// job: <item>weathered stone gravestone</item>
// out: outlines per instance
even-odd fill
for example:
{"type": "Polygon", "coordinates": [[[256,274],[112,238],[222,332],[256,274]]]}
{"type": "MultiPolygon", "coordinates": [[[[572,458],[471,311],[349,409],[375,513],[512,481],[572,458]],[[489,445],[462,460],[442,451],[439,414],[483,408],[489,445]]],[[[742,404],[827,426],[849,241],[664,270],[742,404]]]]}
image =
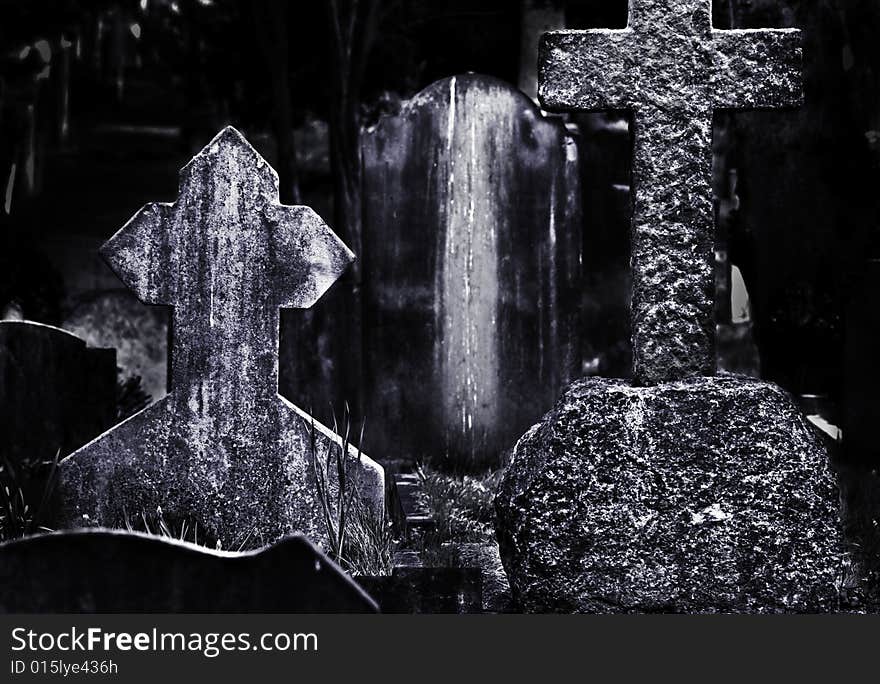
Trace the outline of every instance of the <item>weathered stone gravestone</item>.
{"type": "MultiPolygon", "coordinates": [[[[311,448],[308,416],[278,395],[279,307],[308,308],[330,287],[354,256],[309,207],[278,205],[278,176],[237,131],[227,127],[181,171],[179,199],[173,204],[147,204],[103,248],[103,254],[117,274],[144,303],[174,306],[170,394],[68,457],[60,467],[64,521],[67,526],[116,526],[161,507],[165,519],[196,524],[230,549],[246,538],[264,545],[296,530],[319,542],[327,538],[315,483],[314,457],[323,458],[330,447],[339,448],[339,437],[315,423],[316,449],[311,448]]],[[[342,458],[364,503],[379,515],[385,502],[382,467],[352,451],[342,458]]]]}
{"type": "Polygon", "coordinates": [[[20,321],[0,321],[0,463],[16,465],[51,462],[60,455],[65,456],[112,426],[116,415],[116,367],[114,350],[87,348],[85,341],[63,330],[39,323],[20,321]]]}
{"type": "Polygon", "coordinates": [[[714,371],[713,337],[714,221],[712,198],[712,116],[715,109],[750,109],[797,105],[801,100],[800,39],[798,30],[714,31],[711,24],[711,0],[631,0],[629,26],[626,30],[563,31],[546,34],[541,49],[541,99],[548,108],[573,108],[583,110],[624,109],[633,112],[633,176],[636,181],[632,227],[632,311],[634,374],[639,381],[653,383],[695,375],[711,375],[714,371]]]}
{"type": "Polygon", "coordinates": [[[215,551],[183,542],[143,534],[103,530],[88,530],[35,536],[0,545],[0,613],[120,613],[124,612],[281,613],[376,612],[377,606],[356,583],[302,536],[289,537],[258,553],[234,553],[215,551]]]}
{"type": "Polygon", "coordinates": [[[456,466],[472,467],[494,463],[526,427],[551,406],[561,387],[580,373],[579,319],[581,228],[577,147],[559,120],[546,119],[528,98],[507,84],[486,76],[464,75],[438,81],[406,103],[399,114],[384,118],[364,138],[364,272],[368,419],[372,422],[371,444],[402,457],[449,457],[456,466]]]}
{"type": "Polygon", "coordinates": [[[834,610],[840,606],[840,582],[846,562],[838,516],[838,494],[823,445],[786,393],[772,385],[736,376],[713,377],[713,241],[710,132],[712,107],[765,107],[799,102],[799,32],[791,30],[712,31],[710,0],[631,0],[628,29],[547,33],[542,48],[542,95],[547,107],[631,108],[635,122],[632,315],[635,382],[594,378],[573,383],[550,413],[519,440],[496,499],[497,536],[515,600],[528,611],[647,612],[769,612],[834,610]]]}

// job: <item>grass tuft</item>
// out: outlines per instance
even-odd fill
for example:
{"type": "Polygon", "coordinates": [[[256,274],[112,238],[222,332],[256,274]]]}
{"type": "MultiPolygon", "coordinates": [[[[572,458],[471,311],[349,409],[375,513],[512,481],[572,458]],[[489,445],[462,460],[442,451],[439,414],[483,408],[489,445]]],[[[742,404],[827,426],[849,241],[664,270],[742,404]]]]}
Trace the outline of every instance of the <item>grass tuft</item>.
{"type": "Polygon", "coordinates": [[[51,515],[50,511],[52,497],[57,481],[57,468],[60,458],[60,448],[53,459],[26,461],[16,464],[5,458],[0,467],[0,541],[6,541],[42,532],[51,532],[49,525],[51,515]]]}
{"type": "Polygon", "coordinates": [[[434,520],[434,531],[422,539],[420,552],[422,561],[428,567],[455,567],[459,566],[458,549],[461,544],[477,543],[481,544],[494,543],[494,526],[495,516],[493,503],[494,492],[502,471],[490,471],[480,475],[468,474],[452,475],[425,465],[418,465],[416,470],[422,482],[424,501],[434,520]]]}
{"type": "Polygon", "coordinates": [[[331,558],[347,571],[353,574],[376,576],[391,573],[394,542],[389,521],[378,518],[364,505],[356,476],[363,456],[360,446],[363,442],[365,421],[361,423],[356,458],[349,458],[352,416],[346,401],[341,428],[333,412],[333,432],[339,437],[339,441],[329,440],[325,452],[320,454],[318,434],[313,416],[304,421],[309,437],[308,445],[318,499],[321,509],[331,558]]]}

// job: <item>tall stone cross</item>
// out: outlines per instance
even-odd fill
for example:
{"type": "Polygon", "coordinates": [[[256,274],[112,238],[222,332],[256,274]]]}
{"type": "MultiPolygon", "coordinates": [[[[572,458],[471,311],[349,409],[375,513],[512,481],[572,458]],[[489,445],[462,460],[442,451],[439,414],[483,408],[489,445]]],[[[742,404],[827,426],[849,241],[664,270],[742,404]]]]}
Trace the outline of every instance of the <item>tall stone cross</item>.
{"type": "Polygon", "coordinates": [[[628,28],[621,30],[556,31],[545,34],[540,49],[540,98],[547,109],[630,110],[633,115],[633,149],[632,288],[631,309],[634,376],[642,384],[655,384],[688,376],[714,374],[714,218],[712,188],[712,118],[714,109],[749,109],[794,106],[802,102],[800,32],[792,29],[766,30],[713,30],[710,0],[630,0],[628,28]]]}
{"type": "MultiPolygon", "coordinates": [[[[319,541],[324,538],[323,518],[315,490],[310,435],[303,412],[278,395],[279,307],[307,308],[314,304],[353,260],[353,254],[309,207],[278,204],[278,175],[234,128],[225,128],[181,171],[179,198],[174,204],[148,204],[101,248],[105,260],[144,303],[174,306],[170,394],[79,450],[61,463],[62,513],[66,526],[120,525],[161,508],[167,520],[199,525],[203,535],[234,542],[249,537],[253,543],[268,543],[289,532],[300,531],[319,541]]],[[[383,471],[375,462],[348,453],[352,476],[367,503],[380,508],[383,500],[383,471]]],[[[324,426],[315,425],[320,458],[335,438],[324,426]]]]}

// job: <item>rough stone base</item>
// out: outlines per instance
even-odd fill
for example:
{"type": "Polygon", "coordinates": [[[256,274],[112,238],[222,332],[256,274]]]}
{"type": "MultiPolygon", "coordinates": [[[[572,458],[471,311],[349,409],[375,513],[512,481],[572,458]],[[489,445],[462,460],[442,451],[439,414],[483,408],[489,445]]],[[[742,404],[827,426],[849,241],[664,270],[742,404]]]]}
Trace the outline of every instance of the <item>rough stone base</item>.
{"type": "Polygon", "coordinates": [[[639,388],[621,380],[587,379],[572,384],[554,409],[519,440],[496,497],[498,541],[515,600],[524,611],[534,612],[822,612],[840,609],[840,586],[848,567],[838,516],[839,495],[825,449],[789,396],[777,386],[736,376],[721,376],[639,388]]]}

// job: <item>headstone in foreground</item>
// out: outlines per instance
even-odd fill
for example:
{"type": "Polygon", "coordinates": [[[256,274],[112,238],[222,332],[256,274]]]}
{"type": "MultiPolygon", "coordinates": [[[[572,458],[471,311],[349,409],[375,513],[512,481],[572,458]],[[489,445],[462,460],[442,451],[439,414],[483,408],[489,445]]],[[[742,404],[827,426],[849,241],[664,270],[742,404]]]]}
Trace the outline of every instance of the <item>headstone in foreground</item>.
{"type": "MultiPolygon", "coordinates": [[[[147,204],[103,247],[103,254],[119,277],[146,303],[174,306],[170,394],[70,456],[61,464],[59,488],[65,526],[120,526],[160,507],[166,520],[198,526],[209,536],[221,540],[225,548],[235,548],[247,538],[249,545],[266,544],[297,531],[320,543],[327,537],[315,483],[308,416],[278,395],[279,307],[309,308],[330,287],[354,256],[309,207],[279,205],[277,175],[236,130],[226,127],[181,171],[179,199],[173,204],[147,204]]],[[[343,457],[363,503],[379,515],[385,503],[382,467],[352,451],[343,457]]],[[[314,431],[319,459],[340,440],[317,422],[314,431]]]]}
{"type": "Polygon", "coordinates": [[[681,381],[638,390],[621,380],[585,379],[571,385],[553,411],[520,439],[496,500],[498,538],[505,569],[521,608],[528,612],[672,612],[677,613],[754,612],[827,612],[841,609],[840,578],[846,574],[847,563],[838,516],[838,489],[820,438],[788,395],[772,384],[729,376],[681,381]]]}
{"type": "Polygon", "coordinates": [[[40,535],[0,545],[0,613],[141,613],[145,612],[232,613],[277,613],[376,612],[376,605],[358,585],[301,535],[289,537],[257,553],[232,553],[215,551],[183,542],[135,533],[101,530],[93,530],[40,535]]]}
{"type": "Polygon", "coordinates": [[[547,108],[590,110],[626,109],[633,112],[632,318],[633,372],[639,383],[648,384],[714,373],[714,220],[712,190],[712,117],[715,109],[751,109],[798,105],[802,101],[800,32],[794,29],[714,31],[711,22],[711,0],[631,0],[627,30],[558,31],[545,34],[541,47],[541,100],[547,108]]]}
{"type": "Polygon", "coordinates": [[[839,518],[839,495],[825,448],[788,395],[772,384],[714,373],[713,244],[710,131],[712,107],[770,106],[799,100],[799,51],[797,31],[712,31],[709,0],[631,0],[628,30],[549,33],[542,50],[543,94],[548,104],[595,108],[622,106],[635,109],[632,323],[635,381],[592,379],[572,384],[552,411],[518,441],[495,500],[499,547],[515,601],[525,610],[538,612],[821,612],[841,609],[840,581],[848,565],[839,518]]]}
{"type": "Polygon", "coordinates": [[[364,178],[364,276],[368,417],[374,428],[369,440],[394,456],[447,458],[450,465],[463,468],[497,465],[501,453],[552,404],[561,388],[580,373],[579,318],[582,232],[577,147],[559,120],[547,119],[523,93],[494,78],[471,74],[439,80],[409,101],[398,115],[386,117],[363,136],[364,178]]]}
{"type": "Polygon", "coordinates": [[[116,367],[114,350],[88,348],[84,340],[61,329],[38,323],[22,321],[0,321],[0,462],[13,464],[50,462],[58,456],[63,457],[111,427],[116,415],[116,367]]]}

